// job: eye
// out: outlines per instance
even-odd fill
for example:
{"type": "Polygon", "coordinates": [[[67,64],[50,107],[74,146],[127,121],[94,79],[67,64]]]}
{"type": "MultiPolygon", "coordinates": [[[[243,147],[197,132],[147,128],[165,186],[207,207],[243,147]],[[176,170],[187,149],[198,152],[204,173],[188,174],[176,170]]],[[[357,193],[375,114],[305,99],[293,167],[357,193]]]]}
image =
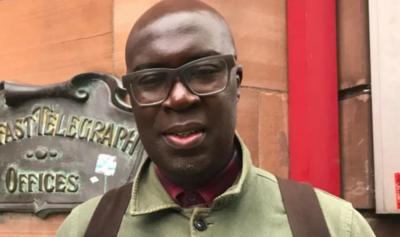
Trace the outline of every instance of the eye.
{"type": "Polygon", "coordinates": [[[158,87],[164,84],[165,80],[165,74],[163,73],[155,73],[153,74],[149,74],[140,76],[137,80],[136,84],[138,87],[145,88],[151,88],[158,87]]]}
{"type": "Polygon", "coordinates": [[[191,72],[191,75],[195,77],[206,77],[214,75],[224,70],[224,68],[223,64],[213,63],[215,64],[210,64],[200,65],[193,67],[190,72],[191,72]]]}

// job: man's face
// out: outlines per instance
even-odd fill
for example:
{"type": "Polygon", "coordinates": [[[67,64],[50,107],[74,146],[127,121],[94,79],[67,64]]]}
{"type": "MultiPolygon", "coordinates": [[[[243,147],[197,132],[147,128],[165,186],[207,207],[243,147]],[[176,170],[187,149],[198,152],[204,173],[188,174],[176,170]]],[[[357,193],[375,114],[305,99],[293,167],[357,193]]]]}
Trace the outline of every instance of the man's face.
{"type": "MultiPolygon", "coordinates": [[[[210,178],[225,166],[232,156],[234,132],[236,120],[236,106],[238,98],[238,83],[235,67],[230,76],[229,83],[224,91],[213,95],[201,97],[193,94],[179,81],[175,82],[166,100],[159,105],[146,107],[141,107],[132,99],[133,110],[142,142],[151,159],[155,162],[161,171],[174,181],[187,177],[198,177],[197,183],[210,178]]],[[[151,68],[176,68],[193,60],[212,55],[234,54],[234,49],[223,25],[208,12],[182,12],[167,15],[147,25],[136,32],[133,40],[129,39],[128,44],[134,44],[131,48],[128,66],[128,72],[151,68]]]]}

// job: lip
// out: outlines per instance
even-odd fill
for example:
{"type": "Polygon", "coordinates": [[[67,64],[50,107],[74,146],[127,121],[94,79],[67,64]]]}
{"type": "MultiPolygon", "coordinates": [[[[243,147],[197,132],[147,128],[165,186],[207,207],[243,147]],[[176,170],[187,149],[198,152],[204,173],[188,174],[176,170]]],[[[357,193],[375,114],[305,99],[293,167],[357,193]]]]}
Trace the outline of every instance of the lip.
{"type": "Polygon", "coordinates": [[[162,131],[162,136],[165,142],[170,146],[175,149],[190,149],[195,147],[199,145],[204,139],[206,135],[206,131],[205,127],[202,123],[194,122],[190,122],[188,123],[178,124],[174,124],[170,126],[166,129],[162,131]],[[195,131],[195,132],[186,136],[180,136],[176,134],[178,133],[193,132],[191,131],[195,131]]]}

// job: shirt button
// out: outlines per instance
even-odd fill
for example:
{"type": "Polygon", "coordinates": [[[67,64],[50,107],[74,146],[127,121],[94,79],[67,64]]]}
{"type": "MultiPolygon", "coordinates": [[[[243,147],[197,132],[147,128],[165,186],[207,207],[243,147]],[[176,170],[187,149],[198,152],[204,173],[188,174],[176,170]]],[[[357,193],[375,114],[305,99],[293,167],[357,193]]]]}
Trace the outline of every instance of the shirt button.
{"type": "Polygon", "coordinates": [[[207,223],[202,219],[200,218],[198,218],[194,220],[193,225],[196,230],[201,231],[205,231],[207,228],[207,223]]]}

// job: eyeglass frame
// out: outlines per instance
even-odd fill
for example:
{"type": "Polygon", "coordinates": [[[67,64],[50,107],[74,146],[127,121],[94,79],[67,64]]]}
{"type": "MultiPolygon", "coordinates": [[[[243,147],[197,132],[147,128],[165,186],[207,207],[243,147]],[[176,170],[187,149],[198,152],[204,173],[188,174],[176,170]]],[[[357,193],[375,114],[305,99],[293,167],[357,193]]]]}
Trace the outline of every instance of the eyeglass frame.
{"type": "Polygon", "coordinates": [[[231,54],[225,54],[223,55],[215,55],[203,57],[189,62],[182,65],[176,68],[152,68],[144,69],[128,73],[122,76],[122,82],[123,86],[128,93],[135,101],[139,106],[144,107],[155,106],[161,104],[168,98],[170,94],[174,84],[179,81],[193,94],[202,97],[217,94],[225,90],[230,81],[232,70],[236,67],[240,67],[236,61],[236,57],[231,54]],[[228,77],[226,83],[224,87],[215,91],[206,93],[198,93],[196,92],[186,84],[185,77],[181,76],[183,71],[195,64],[204,61],[211,60],[213,59],[223,59],[226,64],[227,68],[228,77]],[[144,104],[139,102],[134,95],[132,91],[130,86],[135,78],[134,78],[136,74],[141,74],[147,72],[162,72],[167,73],[168,76],[166,78],[173,80],[172,85],[164,98],[158,101],[144,104]]]}

